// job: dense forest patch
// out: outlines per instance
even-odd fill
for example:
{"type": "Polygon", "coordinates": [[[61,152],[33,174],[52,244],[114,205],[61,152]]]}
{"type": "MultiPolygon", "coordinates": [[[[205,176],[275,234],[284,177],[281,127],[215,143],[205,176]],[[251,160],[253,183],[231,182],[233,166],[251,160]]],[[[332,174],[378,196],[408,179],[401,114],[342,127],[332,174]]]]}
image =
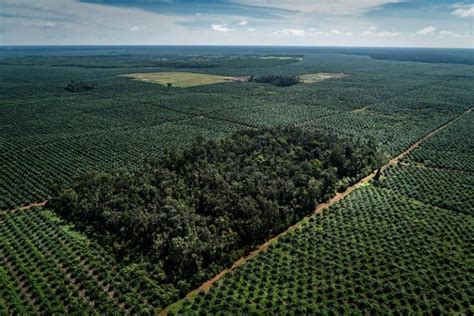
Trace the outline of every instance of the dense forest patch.
{"type": "Polygon", "coordinates": [[[83,92],[91,90],[95,88],[95,86],[96,85],[83,82],[78,82],[70,81],[72,82],[68,83],[64,89],[67,91],[76,93],[77,92],[83,92]]]}
{"type": "Polygon", "coordinates": [[[171,87],[178,87],[182,88],[228,82],[234,82],[246,80],[244,78],[221,76],[209,74],[194,73],[188,72],[159,72],[157,73],[137,73],[122,75],[122,76],[138,80],[155,83],[171,87]]]}
{"type": "Polygon", "coordinates": [[[274,86],[283,87],[294,85],[299,83],[300,82],[297,77],[291,76],[266,75],[258,77],[251,76],[248,81],[251,81],[259,83],[266,83],[270,84],[274,86]]]}
{"type": "Polygon", "coordinates": [[[318,132],[310,132],[295,128],[277,128],[273,129],[242,131],[220,141],[204,142],[200,140],[183,152],[168,152],[158,160],[151,162],[144,171],[133,173],[119,171],[105,174],[91,173],[79,177],[70,185],[57,189],[49,205],[65,218],[75,224],[125,261],[150,263],[149,271],[161,277],[159,281],[184,293],[235,260],[252,248],[294,223],[313,210],[315,206],[368,173],[380,164],[380,155],[373,141],[357,141],[351,142],[318,132]]]}

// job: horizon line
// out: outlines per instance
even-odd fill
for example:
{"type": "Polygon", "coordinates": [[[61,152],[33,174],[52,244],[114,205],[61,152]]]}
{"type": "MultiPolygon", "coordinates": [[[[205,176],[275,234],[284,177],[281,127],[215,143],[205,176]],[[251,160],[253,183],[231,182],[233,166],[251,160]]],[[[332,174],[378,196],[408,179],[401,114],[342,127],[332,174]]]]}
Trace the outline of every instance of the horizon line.
{"type": "Polygon", "coordinates": [[[281,45],[261,44],[257,45],[251,44],[182,44],[0,44],[0,48],[17,47],[184,47],[182,46],[189,47],[274,47],[297,48],[365,48],[412,49],[463,49],[474,50],[474,46],[468,47],[450,47],[410,46],[356,46],[334,45],[281,45]]]}

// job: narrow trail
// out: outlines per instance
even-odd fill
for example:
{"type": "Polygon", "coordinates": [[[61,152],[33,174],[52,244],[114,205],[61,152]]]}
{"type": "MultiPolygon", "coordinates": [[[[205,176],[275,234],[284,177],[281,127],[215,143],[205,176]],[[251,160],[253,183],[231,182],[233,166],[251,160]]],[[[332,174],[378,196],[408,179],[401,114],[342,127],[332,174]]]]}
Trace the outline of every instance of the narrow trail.
{"type": "Polygon", "coordinates": [[[6,210],[0,210],[0,212],[13,212],[30,209],[34,207],[42,207],[46,205],[47,201],[44,201],[40,202],[36,202],[26,205],[20,206],[14,209],[6,210]]]}
{"type": "MultiPolygon", "coordinates": [[[[255,257],[261,252],[266,250],[269,246],[277,241],[281,237],[296,230],[302,226],[302,224],[315,214],[319,214],[345,197],[355,190],[371,181],[377,173],[377,169],[375,171],[363,178],[353,185],[348,187],[345,191],[338,193],[326,202],[318,205],[313,212],[288,228],[286,230],[265,242],[252,251],[247,255],[234,262],[231,267],[225,269],[211,279],[203,283],[202,285],[188,293],[185,297],[173,303],[158,314],[161,315],[167,315],[168,311],[181,302],[185,298],[190,298],[203,291],[207,290],[215,283],[228,273],[243,265],[249,260],[255,257]]],[[[436,133],[457,121],[470,112],[471,112],[472,108],[470,108],[448,121],[438,127],[418,140],[398,155],[389,160],[388,162],[379,168],[381,172],[387,168],[400,162],[405,157],[414,150],[419,147],[422,142],[430,138],[436,133]]]]}

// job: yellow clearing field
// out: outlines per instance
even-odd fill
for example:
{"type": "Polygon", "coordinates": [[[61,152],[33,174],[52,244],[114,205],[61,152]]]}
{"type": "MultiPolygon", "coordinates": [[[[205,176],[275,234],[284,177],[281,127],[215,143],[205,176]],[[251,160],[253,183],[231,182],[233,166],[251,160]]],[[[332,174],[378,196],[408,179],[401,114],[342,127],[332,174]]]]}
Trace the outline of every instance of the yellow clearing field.
{"type": "Polygon", "coordinates": [[[125,74],[121,76],[143,81],[150,82],[167,86],[169,83],[173,87],[177,87],[184,88],[203,85],[207,85],[228,82],[244,81],[244,79],[239,77],[228,77],[209,74],[194,73],[186,72],[158,72],[156,73],[139,73],[125,74]]]}
{"type": "Polygon", "coordinates": [[[298,79],[303,83],[314,83],[329,79],[335,79],[347,77],[349,75],[342,73],[309,73],[311,74],[306,74],[298,76],[298,79]]]}

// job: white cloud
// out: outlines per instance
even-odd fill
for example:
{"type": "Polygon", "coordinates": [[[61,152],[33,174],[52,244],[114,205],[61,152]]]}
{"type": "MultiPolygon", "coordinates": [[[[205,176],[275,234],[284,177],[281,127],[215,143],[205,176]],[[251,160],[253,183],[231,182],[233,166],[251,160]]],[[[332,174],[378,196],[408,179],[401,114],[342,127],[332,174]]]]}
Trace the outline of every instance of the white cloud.
{"type": "Polygon", "coordinates": [[[330,32],[331,34],[338,35],[350,36],[353,34],[350,32],[344,32],[337,29],[332,29],[330,32]]]}
{"type": "Polygon", "coordinates": [[[212,28],[213,31],[218,32],[229,32],[232,30],[228,28],[226,24],[212,24],[211,28],[212,28]]]}
{"type": "Polygon", "coordinates": [[[47,22],[44,26],[44,28],[52,28],[56,27],[56,23],[55,22],[47,21],[47,22]]]}
{"type": "MultiPolygon", "coordinates": [[[[412,46],[435,47],[472,47],[472,35],[464,30],[470,30],[472,25],[469,18],[461,19],[459,25],[449,24],[456,15],[451,15],[452,19],[439,20],[432,35],[426,36],[415,35],[415,32],[396,37],[397,25],[390,24],[393,28],[386,31],[384,21],[380,20],[379,29],[371,24],[371,17],[353,16],[334,16],[343,12],[354,13],[355,7],[369,9],[376,2],[371,0],[331,0],[334,6],[347,3],[347,8],[330,12],[326,15],[302,14],[296,10],[304,10],[303,4],[312,5],[313,13],[322,12],[324,3],[329,6],[329,0],[312,1],[267,0],[240,0],[230,1],[245,1],[275,7],[285,5],[290,10],[290,4],[296,4],[294,11],[278,12],[262,19],[252,18],[246,26],[239,26],[240,22],[250,17],[203,12],[199,9],[186,13],[165,15],[136,8],[85,2],[74,0],[0,0],[0,10],[3,15],[0,19],[0,41],[2,45],[28,44],[75,45],[73,44],[146,45],[166,44],[175,45],[185,44],[240,45],[311,45],[340,46],[349,45],[372,46],[412,46]],[[217,32],[224,31],[224,35],[217,37],[211,23],[215,23],[217,32]],[[372,32],[371,36],[362,36],[362,32],[372,32]],[[336,30],[338,34],[331,33],[331,29],[336,30]],[[355,33],[349,38],[350,32],[355,33]]],[[[406,22],[404,18],[399,19],[400,29],[410,25],[411,21],[408,16],[406,22]]],[[[459,6],[447,10],[447,15],[459,8],[466,12],[467,6],[459,6]]],[[[424,27],[432,24],[428,15],[422,22],[424,27]]],[[[385,1],[376,0],[380,3],[385,1]]],[[[459,14],[464,16],[468,13],[459,14]]]]}
{"type": "Polygon", "coordinates": [[[313,13],[329,15],[357,15],[371,10],[385,4],[401,2],[402,0],[337,0],[338,1],[330,0],[253,0],[233,0],[233,2],[247,5],[272,8],[309,13],[313,13]]]}
{"type": "Polygon", "coordinates": [[[416,35],[431,35],[435,33],[436,29],[437,28],[433,26],[429,26],[424,28],[416,32],[416,35]]]}
{"type": "Polygon", "coordinates": [[[381,31],[377,31],[378,28],[375,26],[371,26],[366,30],[362,32],[362,35],[365,36],[371,36],[384,38],[385,37],[396,37],[401,35],[401,33],[397,32],[381,31]]]}
{"type": "Polygon", "coordinates": [[[438,33],[439,38],[440,37],[442,37],[447,36],[445,37],[461,38],[470,37],[470,35],[468,34],[461,34],[454,32],[443,30],[438,33]]]}
{"type": "Polygon", "coordinates": [[[462,18],[469,17],[474,17],[474,4],[467,4],[457,3],[452,6],[452,8],[456,9],[452,12],[452,14],[462,18]]]}
{"type": "Polygon", "coordinates": [[[444,30],[442,30],[438,32],[436,31],[436,27],[432,26],[431,26],[420,30],[413,35],[413,36],[420,35],[436,35],[437,38],[451,37],[452,38],[467,38],[473,36],[467,32],[464,34],[460,34],[455,32],[444,30]]]}
{"type": "Polygon", "coordinates": [[[302,29],[285,29],[278,31],[274,32],[274,34],[286,35],[295,36],[304,36],[306,32],[302,29]]]}
{"type": "Polygon", "coordinates": [[[317,32],[311,32],[310,35],[317,36],[328,36],[329,34],[330,33],[319,31],[315,31],[317,32]]]}
{"type": "Polygon", "coordinates": [[[244,20],[239,23],[240,26],[244,26],[248,24],[248,21],[244,20]]]}
{"type": "Polygon", "coordinates": [[[146,29],[146,26],[140,26],[136,25],[132,27],[128,30],[133,31],[141,31],[146,29]]]}
{"type": "Polygon", "coordinates": [[[1,44],[27,44],[31,45],[40,44],[141,44],[176,43],[176,38],[182,38],[190,32],[179,23],[190,21],[193,17],[177,16],[166,16],[137,9],[112,6],[92,3],[80,2],[73,0],[43,0],[39,1],[23,0],[1,0],[1,12],[8,16],[0,18],[1,44]],[[147,31],[137,32],[132,36],[126,34],[135,26],[139,29],[139,25],[147,25],[147,31]]]}
{"type": "Polygon", "coordinates": [[[330,34],[327,32],[322,31],[318,31],[316,28],[312,27],[309,28],[309,33],[307,34],[314,36],[326,36],[330,34]]]}

